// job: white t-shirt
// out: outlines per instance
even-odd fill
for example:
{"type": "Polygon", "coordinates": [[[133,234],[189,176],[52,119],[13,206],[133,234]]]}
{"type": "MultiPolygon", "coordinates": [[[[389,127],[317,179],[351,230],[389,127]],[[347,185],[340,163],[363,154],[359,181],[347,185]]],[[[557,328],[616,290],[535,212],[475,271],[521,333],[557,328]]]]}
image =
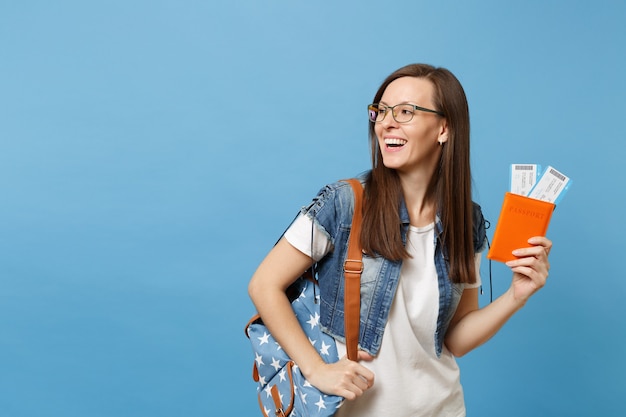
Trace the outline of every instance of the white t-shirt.
{"type": "MultiPolygon", "coordinates": [[[[453,356],[444,345],[441,356],[437,358],[435,348],[435,334],[439,304],[438,280],[434,263],[434,224],[424,227],[409,226],[407,238],[407,249],[412,257],[403,261],[398,288],[391,307],[379,353],[372,362],[360,362],[375,373],[375,384],[356,400],[344,402],[336,417],[425,416],[465,416],[465,407],[459,369],[453,356]]],[[[311,248],[311,221],[305,216],[300,216],[289,229],[285,236],[292,245],[310,256],[311,248]]],[[[320,259],[330,248],[329,240],[322,232],[315,232],[313,259],[320,259]]],[[[346,354],[345,344],[336,342],[340,357],[346,354]]],[[[479,287],[479,283],[467,287],[479,287]]],[[[480,257],[477,256],[477,271],[480,257]]]]}

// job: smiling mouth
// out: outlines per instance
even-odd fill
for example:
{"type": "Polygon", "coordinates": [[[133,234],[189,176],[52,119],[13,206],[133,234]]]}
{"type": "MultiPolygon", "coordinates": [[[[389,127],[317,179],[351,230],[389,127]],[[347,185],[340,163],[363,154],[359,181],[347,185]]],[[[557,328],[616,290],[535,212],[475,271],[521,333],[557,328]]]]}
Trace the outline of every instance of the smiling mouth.
{"type": "Polygon", "coordinates": [[[386,138],[384,141],[387,147],[392,148],[396,148],[404,146],[407,142],[407,140],[396,138],[386,138]]]}

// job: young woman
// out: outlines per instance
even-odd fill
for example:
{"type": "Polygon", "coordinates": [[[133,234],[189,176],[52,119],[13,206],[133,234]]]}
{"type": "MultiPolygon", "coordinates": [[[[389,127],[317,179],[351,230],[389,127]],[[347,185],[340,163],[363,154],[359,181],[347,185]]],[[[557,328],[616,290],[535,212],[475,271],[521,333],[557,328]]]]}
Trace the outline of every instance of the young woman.
{"type": "Polygon", "coordinates": [[[348,400],[338,411],[337,416],[465,416],[465,408],[458,367],[454,358],[465,354],[491,338],[514,313],[546,282],[549,268],[548,255],[553,243],[544,237],[531,237],[528,247],[513,251],[517,259],[507,263],[513,274],[510,289],[491,304],[479,310],[478,298],[480,254],[485,245],[484,221],[480,208],[471,201],[471,185],[468,105],[462,86],[449,70],[414,63],[397,70],[383,82],[368,109],[373,169],[359,176],[365,188],[362,235],[364,271],[361,280],[361,331],[359,341],[359,361],[350,361],[345,357],[333,364],[326,364],[301,330],[285,294],[286,288],[314,262],[318,263],[321,304],[320,324],[325,332],[335,337],[340,355],[344,354],[342,265],[346,254],[353,198],[350,186],[343,182],[327,185],[303,211],[259,266],[249,285],[249,293],[260,315],[275,338],[300,368],[307,380],[323,392],[343,396],[348,400]],[[311,244],[312,225],[314,230],[313,248],[311,244]]]}

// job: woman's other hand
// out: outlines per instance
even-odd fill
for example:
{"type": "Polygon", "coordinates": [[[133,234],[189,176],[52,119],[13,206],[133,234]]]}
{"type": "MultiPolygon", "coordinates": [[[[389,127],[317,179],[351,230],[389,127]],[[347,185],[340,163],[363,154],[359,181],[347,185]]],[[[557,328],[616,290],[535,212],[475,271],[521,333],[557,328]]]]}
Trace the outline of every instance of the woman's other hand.
{"type": "Polygon", "coordinates": [[[552,242],[545,237],[533,237],[528,240],[531,247],[522,248],[514,250],[513,254],[519,258],[505,263],[514,272],[511,288],[513,292],[514,299],[520,302],[524,303],[536,292],[544,286],[548,277],[550,266],[548,256],[552,247],[552,242]]]}

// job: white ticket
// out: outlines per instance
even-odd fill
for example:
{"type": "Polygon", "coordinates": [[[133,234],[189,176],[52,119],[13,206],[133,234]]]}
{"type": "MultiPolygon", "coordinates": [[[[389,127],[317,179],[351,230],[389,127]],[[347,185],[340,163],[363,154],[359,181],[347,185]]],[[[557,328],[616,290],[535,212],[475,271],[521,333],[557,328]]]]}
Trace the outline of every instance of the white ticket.
{"type": "Polygon", "coordinates": [[[537,183],[532,189],[528,195],[528,197],[556,204],[564,194],[570,184],[570,178],[566,176],[549,165],[537,183]]]}
{"type": "Polygon", "coordinates": [[[537,178],[541,169],[541,166],[536,164],[511,164],[510,181],[510,192],[516,194],[527,196],[530,191],[537,182],[537,178]]]}

